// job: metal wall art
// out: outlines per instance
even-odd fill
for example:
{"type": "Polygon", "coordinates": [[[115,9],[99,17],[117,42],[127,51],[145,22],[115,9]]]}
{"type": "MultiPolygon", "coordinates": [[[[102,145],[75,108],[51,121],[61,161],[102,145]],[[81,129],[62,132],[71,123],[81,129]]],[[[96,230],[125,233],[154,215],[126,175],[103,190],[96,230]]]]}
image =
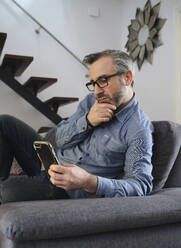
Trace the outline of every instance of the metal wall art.
{"type": "Polygon", "coordinates": [[[136,13],[136,18],[133,20],[131,20],[131,24],[128,27],[129,32],[128,39],[127,43],[126,43],[125,47],[134,61],[135,61],[136,59],[139,70],[140,70],[145,59],[147,59],[150,64],[152,64],[153,59],[153,55],[154,49],[162,45],[163,44],[159,36],[159,32],[165,23],[167,19],[162,19],[158,17],[160,9],[160,7],[161,1],[152,8],[150,1],[151,0],[148,0],[145,5],[143,11],[139,8],[137,8],[136,13]]]}

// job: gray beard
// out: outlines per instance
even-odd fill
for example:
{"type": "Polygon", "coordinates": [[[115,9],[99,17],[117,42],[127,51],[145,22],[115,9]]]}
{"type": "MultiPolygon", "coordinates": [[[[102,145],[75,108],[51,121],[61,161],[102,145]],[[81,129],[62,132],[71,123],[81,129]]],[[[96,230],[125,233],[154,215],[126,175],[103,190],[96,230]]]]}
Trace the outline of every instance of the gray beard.
{"type": "Polygon", "coordinates": [[[124,92],[120,92],[120,93],[113,96],[112,103],[114,105],[117,107],[118,107],[125,102],[126,98],[124,92]]]}

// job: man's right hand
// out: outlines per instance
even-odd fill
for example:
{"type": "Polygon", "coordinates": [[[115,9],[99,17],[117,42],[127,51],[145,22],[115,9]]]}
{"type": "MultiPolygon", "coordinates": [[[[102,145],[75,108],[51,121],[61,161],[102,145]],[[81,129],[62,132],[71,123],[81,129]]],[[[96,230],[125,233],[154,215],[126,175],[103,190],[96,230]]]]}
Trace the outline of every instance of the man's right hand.
{"type": "Polygon", "coordinates": [[[95,127],[102,123],[103,122],[109,122],[112,118],[114,114],[115,109],[116,111],[116,106],[108,103],[100,103],[96,100],[94,104],[90,110],[87,116],[87,118],[91,125],[95,127]]]}

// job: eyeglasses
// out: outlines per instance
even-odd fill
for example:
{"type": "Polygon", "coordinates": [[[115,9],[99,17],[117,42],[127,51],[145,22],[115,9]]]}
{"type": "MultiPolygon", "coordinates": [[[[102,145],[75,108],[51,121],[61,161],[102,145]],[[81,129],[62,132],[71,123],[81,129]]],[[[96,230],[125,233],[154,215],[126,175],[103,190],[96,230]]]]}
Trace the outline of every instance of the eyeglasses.
{"type": "Polygon", "coordinates": [[[108,80],[113,77],[123,74],[125,72],[117,72],[117,73],[106,76],[101,76],[95,81],[91,80],[90,82],[86,83],[86,86],[89,91],[94,91],[95,86],[96,84],[99,88],[103,88],[107,86],[108,86],[109,82],[108,80]]]}

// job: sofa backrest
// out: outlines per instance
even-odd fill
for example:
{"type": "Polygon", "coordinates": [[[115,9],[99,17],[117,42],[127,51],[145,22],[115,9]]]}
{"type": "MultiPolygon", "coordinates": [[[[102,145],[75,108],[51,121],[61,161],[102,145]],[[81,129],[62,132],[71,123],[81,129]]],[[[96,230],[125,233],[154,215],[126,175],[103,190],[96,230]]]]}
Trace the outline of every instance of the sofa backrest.
{"type": "Polygon", "coordinates": [[[153,192],[161,189],[164,187],[181,187],[181,125],[175,123],[170,121],[153,121],[154,130],[153,137],[154,142],[153,149],[153,154],[152,158],[153,170],[152,174],[154,178],[153,183],[153,192]]]}

